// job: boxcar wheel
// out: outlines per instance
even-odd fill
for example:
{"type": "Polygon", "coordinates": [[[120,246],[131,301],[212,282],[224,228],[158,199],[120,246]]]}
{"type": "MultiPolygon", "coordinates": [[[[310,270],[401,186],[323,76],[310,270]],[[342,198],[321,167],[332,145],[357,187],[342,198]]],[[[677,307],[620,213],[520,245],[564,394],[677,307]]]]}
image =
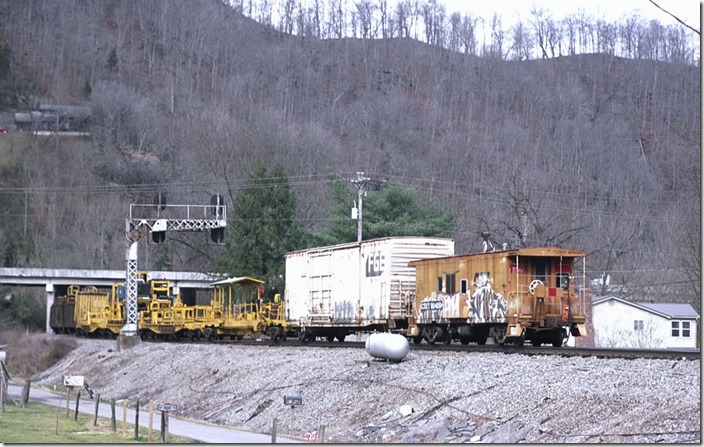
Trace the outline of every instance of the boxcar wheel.
{"type": "Polygon", "coordinates": [[[423,337],[419,335],[420,336],[413,336],[412,339],[415,345],[416,344],[421,344],[423,337]]]}
{"type": "Polygon", "coordinates": [[[297,337],[300,342],[305,343],[308,341],[308,337],[306,331],[302,330],[299,330],[297,333],[297,337]]]}

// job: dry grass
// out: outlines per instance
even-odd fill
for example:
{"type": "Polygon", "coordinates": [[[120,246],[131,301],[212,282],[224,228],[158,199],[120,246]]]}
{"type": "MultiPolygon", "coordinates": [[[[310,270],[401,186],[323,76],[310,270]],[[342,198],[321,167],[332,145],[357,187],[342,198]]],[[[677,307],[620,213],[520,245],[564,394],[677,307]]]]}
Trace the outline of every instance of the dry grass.
{"type": "Polygon", "coordinates": [[[41,333],[29,333],[19,330],[8,330],[0,332],[0,345],[5,345],[6,357],[6,365],[12,377],[19,377],[27,379],[33,379],[35,374],[45,370],[56,363],[68,353],[78,347],[78,342],[73,338],[65,336],[58,336],[41,333]]]}

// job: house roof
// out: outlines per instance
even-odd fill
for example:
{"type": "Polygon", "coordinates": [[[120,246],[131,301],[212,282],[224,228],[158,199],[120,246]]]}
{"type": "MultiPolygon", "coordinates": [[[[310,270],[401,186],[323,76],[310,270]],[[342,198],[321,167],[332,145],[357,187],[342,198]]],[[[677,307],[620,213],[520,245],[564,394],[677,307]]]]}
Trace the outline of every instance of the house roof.
{"type": "Polygon", "coordinates": [[[592,301],[592,305],[595,306],[611,300],[617,301],[649,312],[657,314],[670,319],[698,319],[699,315],[691,305],[687,303],[662,303],[640,302],[630,302],[614,296],[593,296],[592,301]]]}
{"type": "Polygon", "coordinates": [[[687,303],[655,303],[637,302],[638,305],[669,316],[672,318],[699,318],[699,315],[691,305],[687,303]]]}

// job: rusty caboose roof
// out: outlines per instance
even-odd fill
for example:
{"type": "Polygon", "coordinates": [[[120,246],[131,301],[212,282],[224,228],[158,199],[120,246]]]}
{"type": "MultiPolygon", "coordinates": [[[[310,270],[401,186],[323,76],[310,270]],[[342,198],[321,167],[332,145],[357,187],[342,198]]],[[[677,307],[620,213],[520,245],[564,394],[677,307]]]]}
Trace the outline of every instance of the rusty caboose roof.
{"type": "Polygon", "coordinates": [[[439,260],[464,259],[472,258],[475,259],[499,257],[531,256],[538,257],[555,257],[559,256],[568,257],[585,257],[585,251],[575,249],[558,247],[530,247],[528,248],[523,248],[504,250],[489,252],[481,252],[464,254],[438,258],[434,258],[410,261],[408,266],[414,266],[433,263],[439,260]]]}

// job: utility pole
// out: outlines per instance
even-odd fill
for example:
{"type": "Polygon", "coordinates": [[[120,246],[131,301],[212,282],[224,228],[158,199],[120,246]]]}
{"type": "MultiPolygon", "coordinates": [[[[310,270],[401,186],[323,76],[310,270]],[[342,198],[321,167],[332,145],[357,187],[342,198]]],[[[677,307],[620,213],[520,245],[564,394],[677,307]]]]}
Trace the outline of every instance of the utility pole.
{"type": "Polygon", "coordinates": [[[358,200],[357,229],[357,242],[362,242],[362,222],[363,196],[366,195],[367,185],[371,182],[371,178],[365,177],[363,172],[357,172],[357,179],[350,180],[358,190],[358,200]]]}

